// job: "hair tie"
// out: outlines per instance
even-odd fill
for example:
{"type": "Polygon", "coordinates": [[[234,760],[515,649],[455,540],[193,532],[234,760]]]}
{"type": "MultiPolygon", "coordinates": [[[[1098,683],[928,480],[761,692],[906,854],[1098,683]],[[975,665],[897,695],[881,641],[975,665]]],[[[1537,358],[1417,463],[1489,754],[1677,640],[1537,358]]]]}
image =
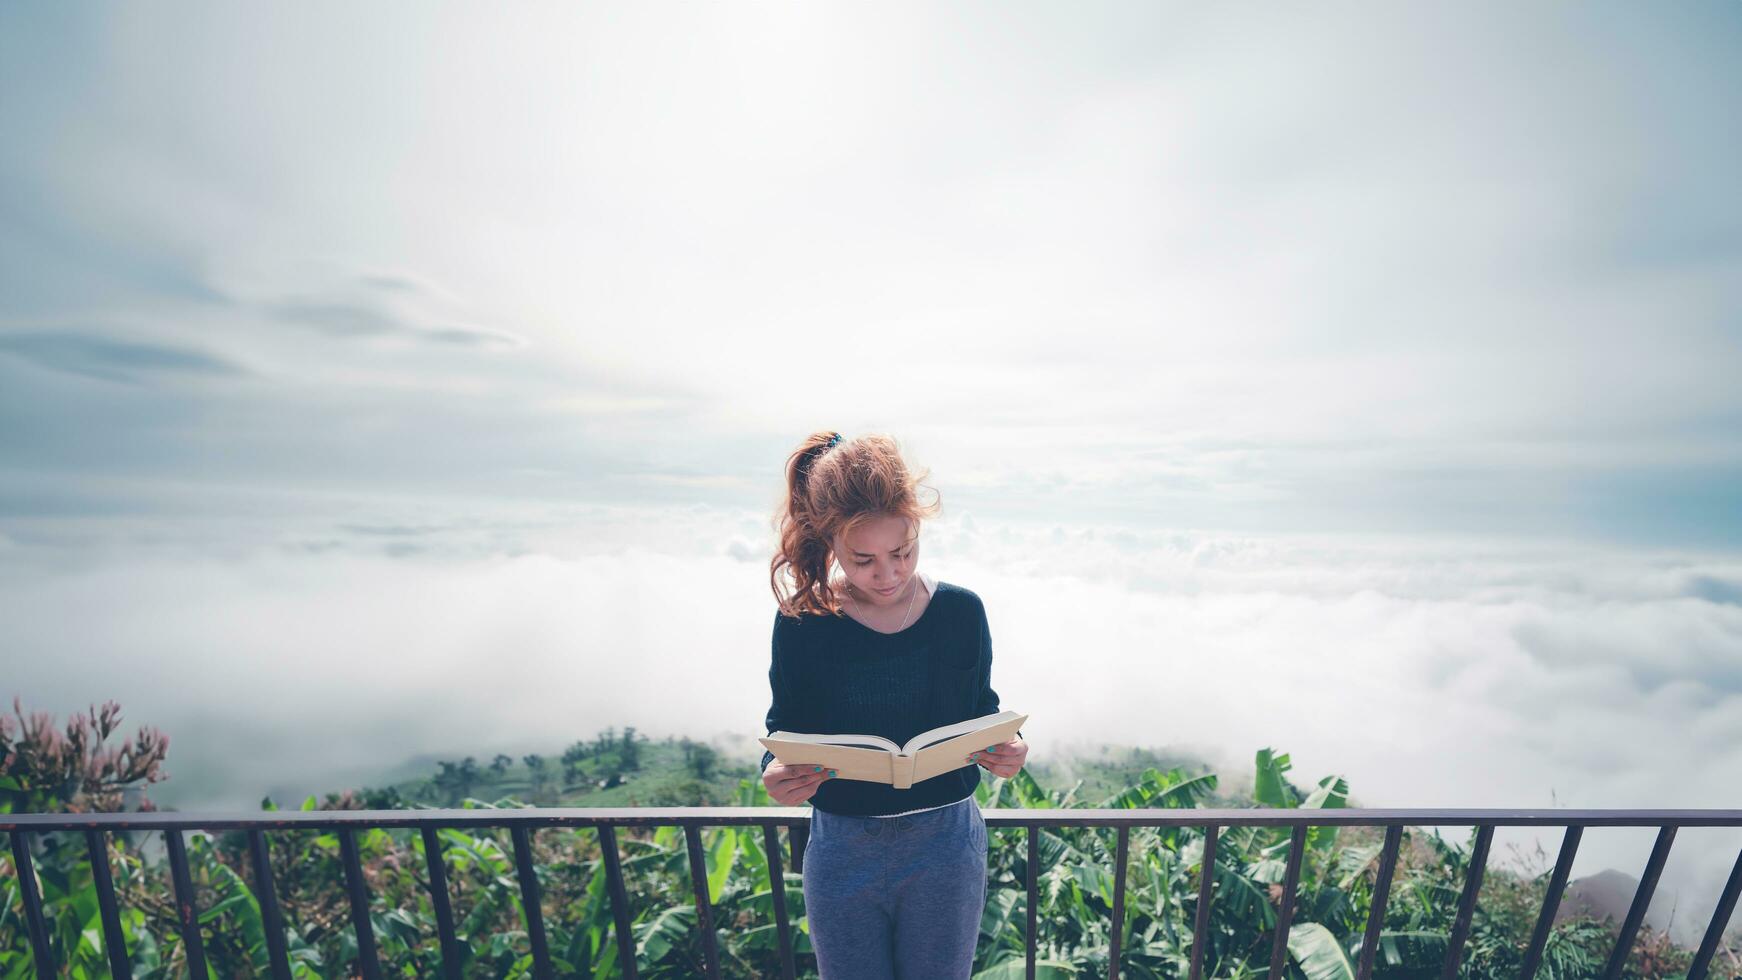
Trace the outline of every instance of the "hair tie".
{"type": "Polygon", "coordinates": [[[832,434],[829,440],[824,447],[824,451],[826,451],[842,441],[842,436],[837,432],[832,434]]]}

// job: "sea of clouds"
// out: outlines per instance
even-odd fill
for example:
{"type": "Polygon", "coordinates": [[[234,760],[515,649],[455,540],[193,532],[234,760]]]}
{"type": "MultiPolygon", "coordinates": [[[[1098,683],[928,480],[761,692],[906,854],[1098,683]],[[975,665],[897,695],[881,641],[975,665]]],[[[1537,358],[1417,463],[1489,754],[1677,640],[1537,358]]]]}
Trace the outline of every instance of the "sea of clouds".
{"type": "MultiPolygon", "coordinates": [[[[1257,748],[1289,753],[1297,786],[1344,776],[1358,805],[1391,807],[1710,808],[1735,806],[1734,774],[1742,769],[1742,560],[1720,556],[1458,538],[1265,535],[985,520],[962,512],[926,526],[919,568],[982,596],[994,636],[994,684],[1004,706],[1030,713],[1031,760],[1065,765],[1107,743],[1172,749],[1209,761],[1232,786],[1248,785],[1257,748]]],[[[170,733],[169,779],[152,798],[183,809],[245,809],[433,769],[433,759],[557,751],[607,728],[708,739],[747,762],[759,757],[772,614],[767,516],[703,506],[559,509],[518,518],[435,510],[414,522],[317,515],[286,523],[188,523],[44,520],[19,525],[0,549],[0,635],[12,688],[30,708],[64,713],[114,697],[129,719],[170,733]]],[[[1742,832],[1692,829],[1677,836],[1653,919],[1695,942],[1742,841],[1742,832]]],[[[1587,831],[1573,872],[1642,871],[1654,832],[1633,827],[1587,831]]],[[[1551,864],[1561,831],[1500,830],[1494,859],[1541,845],[1551,864]]]]}

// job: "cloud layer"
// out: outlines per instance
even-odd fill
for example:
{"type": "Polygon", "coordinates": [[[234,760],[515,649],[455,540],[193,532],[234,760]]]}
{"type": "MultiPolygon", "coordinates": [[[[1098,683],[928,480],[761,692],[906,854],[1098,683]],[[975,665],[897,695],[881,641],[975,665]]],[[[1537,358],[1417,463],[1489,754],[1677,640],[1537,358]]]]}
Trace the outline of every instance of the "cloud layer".
{"type": "MultiPolygon", "coordinates": [[[[1036,759],[1065,761],[1104,742],[1182,749],[1212,760],[1233,783],[1247,782],[1256,748],[1288,751],[1303,784],[1338,773],[1365,806],[1722,808],[1734,804],[1727,779],[1742,763],[1742,561],[1463,540],[1211,536],[1193,532],[992,523],[960,513],[928,528],[920,565],[983,596],[994,632],[994,682],[1004,704],[1031,713],[1036,759]]],[[[317,523],[273,530],[274,543],[225,557],[140,540],[105,561],[55,567],[53,542],[13,542],[0,601],[0,641],[27,702],[62,713],[113,695],[133,720],[164,726],[176,741],[163,798],[182,806],[251,807],[264,793],[303,793],[374,781],[409,758],[549,751],[610,726],[719,740],[747,757],[767,702],[768,544],[759,515],[706,508],[575,509],[531,522],[475,510],[408,526],[317,523]]],[[[1684,832],[1665,882],[1681,894],[1683,928],[1711,909],[1742,832],[1684,832]]],[[[1574,871],[1642,870],[1650,835],[1620,828],[1589,832],[1574,871]]],[[[237,541],[233,527],[209,528],[214,542],[237,541]]],[[[1529,843],[1535,835],[1502,831],[1502,842],[1529,843]]]]}

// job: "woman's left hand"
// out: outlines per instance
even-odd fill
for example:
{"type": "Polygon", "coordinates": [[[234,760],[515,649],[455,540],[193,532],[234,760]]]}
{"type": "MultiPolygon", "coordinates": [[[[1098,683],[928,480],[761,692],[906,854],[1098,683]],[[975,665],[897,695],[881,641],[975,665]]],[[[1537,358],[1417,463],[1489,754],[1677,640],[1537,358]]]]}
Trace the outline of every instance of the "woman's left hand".
{"type": "Polygon", "coordinates": [[[1004,778],[1012,777],[1023,767],[1028,750],[1027,743],[1019,738],[1011,741],[992,746],[982,752],[977,752],[970,756],[970,761],[979,764],[995,775],[1004,778]]]}

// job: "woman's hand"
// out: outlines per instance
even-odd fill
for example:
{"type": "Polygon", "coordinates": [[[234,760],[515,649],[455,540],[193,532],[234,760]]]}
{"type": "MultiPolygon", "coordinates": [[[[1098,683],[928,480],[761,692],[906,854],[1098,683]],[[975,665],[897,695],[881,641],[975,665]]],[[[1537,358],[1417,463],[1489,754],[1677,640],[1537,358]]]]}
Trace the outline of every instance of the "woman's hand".
{"type": "Polygon", "coordinates": [[[968,758],[970,762],[978,763],[996,776],[1006,778],[1013,776],[1023,767],[1028,750],[1027,743],[1019,738],[1011,741],[990,747],[985,752],[976,752],[968,758]]]}
{"type": "Polygon", "coordinates": [[[770,763],[763,773],[763,781],[771,797],[781,805],[794,806],[810,798],[823,780],[835,774],[835,770],[827,770],[812,766],[788,766],[776,760],[770,763]]]}

